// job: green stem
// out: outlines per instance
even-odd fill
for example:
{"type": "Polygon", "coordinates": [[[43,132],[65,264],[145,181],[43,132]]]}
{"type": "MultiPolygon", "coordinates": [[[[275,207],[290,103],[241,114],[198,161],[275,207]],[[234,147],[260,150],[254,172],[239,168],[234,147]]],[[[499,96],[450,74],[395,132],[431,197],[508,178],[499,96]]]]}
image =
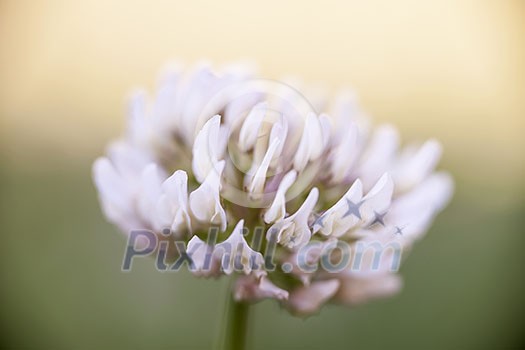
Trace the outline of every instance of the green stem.
{"type": "Polygon", "coordinates": [[[228,289],[228,297],[225,310],[226,315],[225,315],[222,327],[223,331],[220,341],[221,346],[221,350],[246,350],[246,342],[249,317],[249,303],[237,302],[233,299],[232,291],[228,289]]]}

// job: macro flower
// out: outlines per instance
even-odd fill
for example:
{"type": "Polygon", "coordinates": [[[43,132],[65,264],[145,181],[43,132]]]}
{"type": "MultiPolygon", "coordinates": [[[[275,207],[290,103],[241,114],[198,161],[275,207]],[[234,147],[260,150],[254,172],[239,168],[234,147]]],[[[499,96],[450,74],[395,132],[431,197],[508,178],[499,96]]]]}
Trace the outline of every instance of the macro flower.
{"type": "MultiPolygon", "coordinates": [[[[234,276],[233,297],[238,302],[274,299],[295,315],[309,315],[316,312],[326,303],[354,304],[395,294],[401,289],[402,281],[397,272],[401,258],[428,229],[437,214],[446,206],[453,192],[453,181],[447,173],[435,170],[441,155],[441,145],[435,140],[401,147],[396,127],[387,124],[373,127],[369,118],[359,107],[354,94],[345,90],[330,99],[301,84],[290,85],[257,77],[253,70],[236,64],[217,71],[203,63],[187,71],[180,68],[170,69],[162,76],[154,98],[140,91],[131,98],[127,130],[120,139],[110,144],[106,156],[95,160],[93,174],[104,215],[127,235],[134,230],[150,230],[159,241],[182,242],[186,248],[190,271],[200,277],[234,276]]],[[[166,257],[176,260],[182,253],[170,243],[166,257]]]]}

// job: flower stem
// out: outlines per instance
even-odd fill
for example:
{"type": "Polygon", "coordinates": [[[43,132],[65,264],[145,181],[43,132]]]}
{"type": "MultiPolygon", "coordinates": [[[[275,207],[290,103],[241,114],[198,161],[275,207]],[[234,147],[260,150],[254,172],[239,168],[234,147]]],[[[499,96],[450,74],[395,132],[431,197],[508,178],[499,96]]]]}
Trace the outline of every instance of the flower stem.
{"type": "Polygon", "coordinates": [[[233,297],[231,290],[228,290],[228,296],[225,315],[222,327],[223,329],[223,333],[220,341],[222,346],[220,350],[246,350],[246,342],[249,317],[249,304],[244,302],[236,302],[233,297]]]}

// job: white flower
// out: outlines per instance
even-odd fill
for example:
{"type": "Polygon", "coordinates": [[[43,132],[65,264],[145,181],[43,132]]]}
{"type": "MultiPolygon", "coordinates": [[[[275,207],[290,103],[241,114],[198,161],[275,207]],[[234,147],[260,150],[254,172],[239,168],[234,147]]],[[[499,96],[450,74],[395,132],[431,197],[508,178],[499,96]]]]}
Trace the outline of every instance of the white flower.
{"type": "Polygon", "coordinates": [[[236,300],[255,301],[267,298],[276,299],[293,313],[303,315],[315,313],[327,302],[353,304],[397,293],[403,284],[397,270],[401,256],[427,231],[435,217],[447,204],[453,192],[453,181],[447,173],[435,171],[442,149],[436,140],[400,148],[400,137],[395,127],[387,124],[373,129],[370,120],[359,107],[354,92],[340,92],[332,103],[323,96],[312,94],[308,101],[298,92],[315,90],[255,78],[251,71],[235,64],[217,72],[208,64],[200,64],[187,73],[179,66],[169,70],[159,82],[158,91],[151,103],[143,92],[134,94],[130,103],[127,129],[122,138],[110,145],[107,156],[97,159],[93,166],[93,175],[104,214],[125,233],[135,229],[149,229],[162,240],[173,239],[183,242],[191,259],[190,269],[196,276],[209,277],[233,275],[237,278],[233,292],[236,300]],[[349,260],[349,264],[330,270],[330,255],[340,261],[349,260]],[[267,247],[273,255],[262,258],[267,247]]]}

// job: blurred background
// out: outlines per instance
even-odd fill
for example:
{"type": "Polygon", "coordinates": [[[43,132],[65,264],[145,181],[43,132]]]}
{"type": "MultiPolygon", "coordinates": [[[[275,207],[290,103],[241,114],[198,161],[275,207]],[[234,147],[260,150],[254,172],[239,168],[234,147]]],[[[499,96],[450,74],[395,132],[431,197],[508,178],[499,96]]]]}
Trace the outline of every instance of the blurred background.
{"type": "Polygon", "coordinates": [[[91,176],[91,164],[108,142],[124,130],[126,97],[133,87],[142,86],[152,91],[159,69],[173,58],[190,64],[204,58],[220,64],[241,59],[255,59],[265,76],[276,78],[290,74],[333,88],[350,85],[359,92],[362,106],[378,122],[388,121],[399,125],[404,140],[438,137],[446,147],[441,167],[451,171],[456,181],[456,197],[402,267],[405,284],[403,292],[395,298],[352,308],[328,306],[317,316],[304,320],[291,317],[273,301],[255,305],[250,343],[253,349],[474,349],[519,348],[524,328],[525,166],[525,2],[520,0],[362,1],[108,1],[48,1],[0,0],[0,215],[1,225],[0,272],[1,346],[6,348],[71,349],[210,349],[225,296],[226,283],[196,279],[186,274],[157,273],[151,260],[136,259],[132,273],[120,273],[125,240],[101,215],[91,176]]]}

